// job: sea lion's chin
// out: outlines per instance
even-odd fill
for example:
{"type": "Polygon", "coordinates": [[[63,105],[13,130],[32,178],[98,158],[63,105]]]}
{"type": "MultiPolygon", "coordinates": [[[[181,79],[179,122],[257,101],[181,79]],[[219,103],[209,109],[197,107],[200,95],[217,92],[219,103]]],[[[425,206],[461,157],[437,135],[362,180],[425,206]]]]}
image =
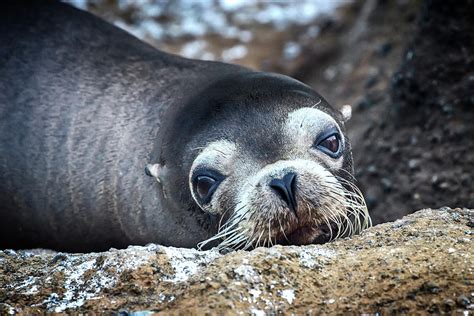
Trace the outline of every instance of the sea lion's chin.
{"type": "Polygon", "coordinates": [[[280,236],[278,242],[280,244],[303,245],[318,243],[324,243],[329,241],[331,237],[326,224],[314,225],[316,224],[308,224],[299,226],[289,232],[285,232],[285,236],[280,236]]]}
{"type": "MultiPolygon", "coordinates": [[[[324,220],[323,212],[314,207],[310,211],[306,209],[301,210],[298,214],[289,212],[288,210],[283,209],[270,221],[278,223],[278,225],[271,225],[269,234],[274,241],[275,244],[288,245],[296,245],[321,244],[328,242],[337,235],[338,227],[337,222],[326,220],[324,220]]],[[[261,218],[252,224],[259,225],[265,219],[261,218]]],[[[255,230],[260,230],[262,227],[254,227],[255,230]]],[[[342,216],[343,209],[338,210],[342,216]]]]}
{"type": "Polygon", "coordinates": [[[315,218],[304,218],[296,223],[296,224],[287,228],[284,234],[281,233],[277,240],[279,244],[292,245],[324,244],[337,237],[341,228],[336,221],[324,220],[316,216],[315,218]]]}

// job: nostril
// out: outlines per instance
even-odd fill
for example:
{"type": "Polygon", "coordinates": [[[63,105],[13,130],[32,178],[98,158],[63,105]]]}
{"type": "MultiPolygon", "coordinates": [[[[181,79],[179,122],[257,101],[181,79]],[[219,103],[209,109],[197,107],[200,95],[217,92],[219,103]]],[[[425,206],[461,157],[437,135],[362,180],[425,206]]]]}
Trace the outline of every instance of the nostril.
{"type": "Polygon", "coordinates": [[[285,202],[289,203],[289,198],[288,193],[286,189],[285,185],[283,181],[279,179],[273,179],[270,183],[269,185],[285,202]]]}
{"type": "Polygon", "coordinates": [[[290,192],[290,193],[293,197],[295,193],[296,174],[292,172],[287,174],[283,177],[283,181],[285,182],[285,185],[290,192]]]}
{"type": "Polygon", "coordinates": [[[295,198],[295,189],[296,189],[295,185],[296,173],[288,173],[281,179],[272,179],[269,184],[269,185],[286,203],[292,212],[296,215],[297,204],[295,198]]]}

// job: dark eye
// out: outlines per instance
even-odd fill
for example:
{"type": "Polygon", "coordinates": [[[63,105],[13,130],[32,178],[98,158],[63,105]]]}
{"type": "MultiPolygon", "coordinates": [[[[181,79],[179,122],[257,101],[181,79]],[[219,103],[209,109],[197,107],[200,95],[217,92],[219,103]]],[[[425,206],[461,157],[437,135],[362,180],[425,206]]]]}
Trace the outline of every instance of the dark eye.
{"type": "Polygon", "coordinates": [[[337,153],[339,149],[339,141],[337,136],[336,135],[332,135],[327,138],[318,145],[326,148],[333,153],[337,153]]]}
{"type": "Polygon", "coordinates": [[[206,201],[210,197],[211,189],[214,189],[213,188],[217,181],[213,178],[208,176],[197,176],[196,179],[196,191],[198,195],[201,200],[206,201]]]}
{"type": "Polygon", "coordinates": [[[341,151],[340,138],[339,134],[332,134],[319,142],[316,147],[325,153],[334,158],[336,158],[340,156],[341,151]]]}
{"type": "Polygon", "coordinates": [[[194,174],[193,179],[193,188],[194,192],[199,204],[205,204],[209,202],[214,192],[217,188],[224,178],[219,172],[213,170],[205,169],[200,169],[194,174]]]}

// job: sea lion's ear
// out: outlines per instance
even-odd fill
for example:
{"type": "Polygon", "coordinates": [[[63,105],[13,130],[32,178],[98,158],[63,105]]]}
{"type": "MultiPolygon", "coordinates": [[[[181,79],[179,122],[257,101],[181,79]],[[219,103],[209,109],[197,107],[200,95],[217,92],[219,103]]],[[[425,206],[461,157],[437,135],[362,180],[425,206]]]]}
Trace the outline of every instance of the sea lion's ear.
{"type": "Polygon", "coordinates": [[[162,168],[161,167],[159,164],[147,164],[147,165],[145,168],[145,174],[148,176],[156,178],[158,182],[161,182],[160,175],[161,172],[160,172],[162,168]]]}
{"type": "Polygon", "coordinates": [[[340,112],[342,113],[343,121],[346,122],[350,120],[352,116],[352,106],[350,105],[343,105],[341,108],[340,112]]]}

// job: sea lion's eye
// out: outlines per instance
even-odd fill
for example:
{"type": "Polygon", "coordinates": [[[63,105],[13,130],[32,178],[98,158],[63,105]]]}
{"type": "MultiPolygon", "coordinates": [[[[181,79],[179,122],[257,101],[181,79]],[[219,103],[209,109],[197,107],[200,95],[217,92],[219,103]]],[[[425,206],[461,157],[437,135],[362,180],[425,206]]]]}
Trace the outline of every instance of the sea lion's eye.
{"type": "Polygon", "coordinates": [[[340,137],[338,133],[334,133],[326,137],[317,143],[316,148],[317,148],[330,156],[334,158],[338,158],[340,156],[341,152],[341,146],[340,137]]]}
{"type": "Polygon", "coordinates": [[[327,149],[333,153],[337,153],[339,149],[339,141],[337,136],[335,135],[331,135],[320,143],[319,146],[321,146],[327,149]]]}
{"type": "Polygon", "coordinates": [[[194,191],[200,203],[205,204],[209,202],[214,192],[217,188],[224,177],[219,173],[212,170],[201,170],[199,173],[194,175],[193,180],[193,185],[194,191]]]}
{"type": "Polygon", "coordinates": [[[216,180],[208,176],[198,176],[196,179],[196,191],[198,194],[200,199],[205,200],[211,192],[211,190],[216,182],[218,182],[216,180]]]}

